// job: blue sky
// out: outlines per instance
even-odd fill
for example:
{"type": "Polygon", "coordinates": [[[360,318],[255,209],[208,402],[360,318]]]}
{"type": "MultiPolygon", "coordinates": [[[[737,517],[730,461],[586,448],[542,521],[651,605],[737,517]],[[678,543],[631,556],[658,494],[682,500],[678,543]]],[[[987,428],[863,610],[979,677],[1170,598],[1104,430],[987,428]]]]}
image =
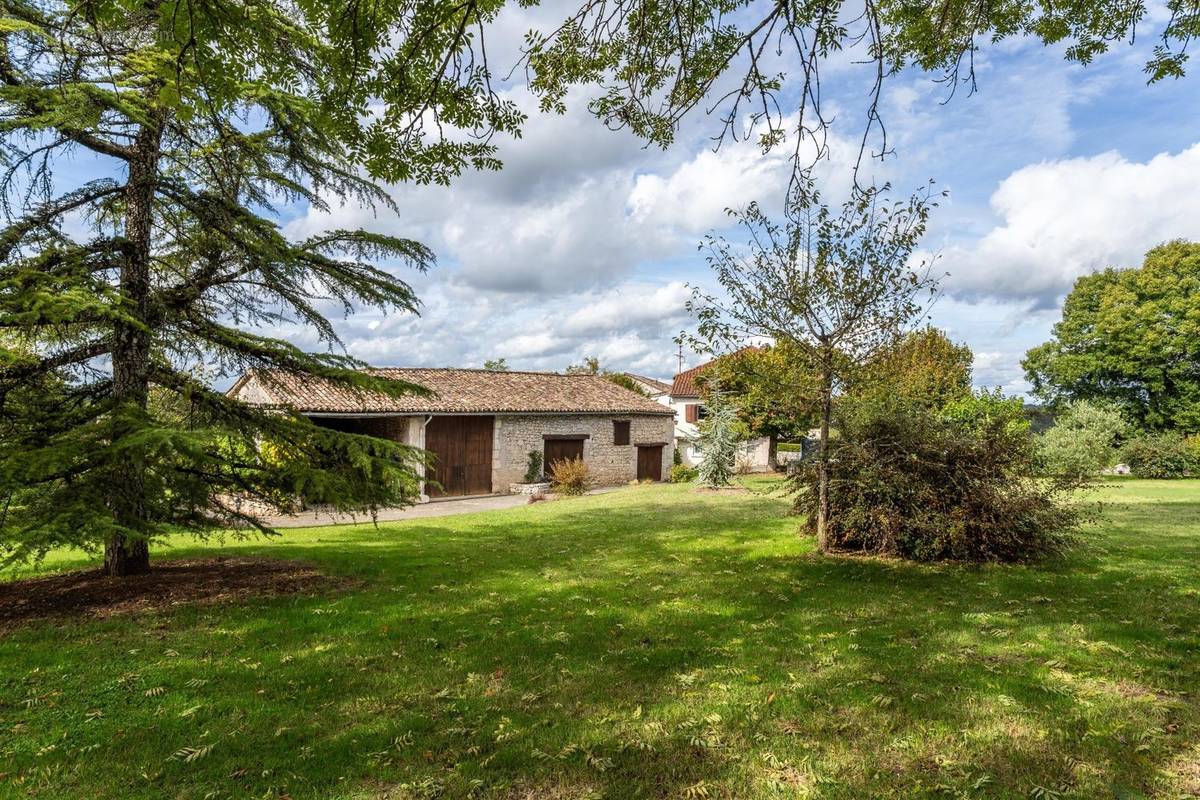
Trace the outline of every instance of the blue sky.
{"type": "MultiPolygon", "coordinates": [[[[337,322],[349,352],[378,365],[479,366],[485,359],[504,357],[513,368],[559,369],[588,355],[598,356],[606,366],[659,376],[673,373],[677,359],[672,337],[690,324],[684,307],[689,284],[709,285],[710,275],[697,246],[704,234],[725,225],[724,207],[781,199],[788,168],[785,152],[764,156],[752,145],[710,146],[717,121],[699,114],[687,120],[676,144],[666,151],[645,147],[626,133],[609,131],[585,112],[586,93],[574,93],[564,116],[542,116],[520,82],[504,90],[531,112],[522,139],[501,142],[502,172],[465,175],[451,187],[392,186],[400,214],[340,206],[327,215],[304,208],[291,209],[281,222],[296,236],[330,226],[360,225],[419,239],[435,249],[439,265],[427,275],[400,274],[415,285],[425,306],[420,317],[358,313],[337,322]]],[[[867,169],[905,194],[932,179],[951,194],[934,215],[924,249],[939,256],[938,269],[949,273],[931,319],[976,352],[976,383],[1018,393],[1026,388],[1018,362],[1026,349],[1044,340],[1075,277],[1107,265],[1136,266],[1145,250],[1168,238],[1200,236],[1200,137],[1193,122],[1200,117],[1200,92],[1193,77],[1147,87],[1142,69],[1149,47],[1120,45],[1088,67],[1066,63],[1060,50],[1017,41],[990,48],[977,58],[978,93],[961,92],[946,104],[946,87],[917,72],[890,78],[881,108],[896,155],[867,169]]],[[[838,110],[829,158],[817,167],[830,197],[844,190],[857,145],[868,86],[861,71],[845,60],[826,69],[827,108],[838,110]]],[[[503,45],[530,24],[522,11],[501,19],[490,44],[495,64],[512,55],[503,45]]],[[[303,346],[317,346],[309,331],[286,327],[279,332],[303,346]]]]}

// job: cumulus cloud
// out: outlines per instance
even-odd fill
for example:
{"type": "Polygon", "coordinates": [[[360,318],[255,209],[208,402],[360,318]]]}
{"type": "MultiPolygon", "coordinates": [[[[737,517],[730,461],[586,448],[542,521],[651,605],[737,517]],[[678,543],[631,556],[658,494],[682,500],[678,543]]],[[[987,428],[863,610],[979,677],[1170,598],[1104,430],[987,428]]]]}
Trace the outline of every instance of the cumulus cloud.
{"type": "Polygon", "coordinates": [[[750,143],[740,142],[716,152],[705,150],[667,175],[647,174],[638,176],[627,201],[633,218],[637,223],[666,228],[676,232],[698,234],[727,224],[726,208],[738,208],[753,200],[776,200],[785,190],[789,174],[787,152],[780,148],[766,155],[750,143]]]}
{"type": "Polygon", "coordinates": [[[681,323],[688,318],[684,306],[692,294],[683,282],[673,281],[662,285],[635,285],[622,287],[620,290],[591,295],[566,317],[557,329],[562,335],[577,337],[618,332],[657,332],[664,324],[681,323]]]}
{"type": "MultiPolygon", "coordinates": [[[[790,173],[789,149],[786,145],[765,156],[753,138],[727,142],[714,152],[707,123],[697,122],[670,152],[649,148],[629,133],[608,130],[589,114],[582,96],[571,95],[566,115],[537,114],[535,99],[522,87],[508,93],[530,116],[521,139],[500,143],[501,171],[464,174],[449,187],[391,186],[399,214],[344,205],[325,213],[311,208],[288,224],[288,233],[299,237],[332,227],[365,227],[422,240],[436,251],[445,279],[482,291],[552,295],[610,286],[633,275],[639,265],[689,251],[706,231],[726,225],[725,211],[759,199],[773,205],[781,199],[790,173]]],[[[823,163],[824,170],[848,174],[843,161],[823,163]]],[[[837,140],[836,153],[851,152],[837,140]]]]}
{"type": "MultiPolygon", "coordinates": [[[[511,368],[559,370],[588,356],[597,356],[606,368],[634,370],[653,375],[670,375],[674,370],[676,348],[671,339],[688,320],[684,305],[690,291],[680,282],[627,281],[605,291],[584,291],[559,294],[550,302],[536,294],[499,295],[446,281],[429,281],[421,290],[423,302],[420,316],[365,311],[334,320],[346,352],[373,365],[480,367],[486,359],[505,358],[511,368]]],[[[310,349],[323,349],[309,329],[296,325],[282,325],[271,332],[310,349]]]]}
{"type": "Polygon", "coordinates": [[[1041,307],[1053,306],[1070,288],[1077,277],[1108,266],[1137,266],[1148,249],[1166,240],[1196,235],[1196,220],[1200,218],[1200,195],[1194,191],[1200,179],[1200,143],[1176,154],[1163,153],[1145,162],[1130,161],[1113,151],[1094,156],[1045,162],[1024,167],[1004,179],[991,197],[991,208],[1002,221],[973,244],[948,247],[940,264],[951,273],[946,288],[959,296],[1025,299],[1041,307]]]}

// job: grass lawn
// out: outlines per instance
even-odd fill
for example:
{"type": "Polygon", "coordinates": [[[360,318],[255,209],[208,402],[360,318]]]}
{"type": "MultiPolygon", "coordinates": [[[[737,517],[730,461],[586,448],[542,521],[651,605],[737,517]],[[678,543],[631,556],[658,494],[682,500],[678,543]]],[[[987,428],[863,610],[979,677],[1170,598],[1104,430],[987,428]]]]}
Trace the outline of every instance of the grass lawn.
{"type": "MultiPolygon", "coordinates": [[[[289,531],[279,540],[227,545],[222,552],[302,559],[359,582],[355,588],[322,596],[292,596],[224,606],[179,606],[167,614],[21,627],[0,637],[0,796],[43,798],[564,798],[1177,797],[1200,791],[1200,481],[1105,483],[1106,515],[1069,559],[1031,567],[930,567],[863,559],[816,557],[777,497],[694,493],[688,487],[661,485],[498,512],[388,524],[289,531]]],[[[215,548],[186,546],[169,555],[211,554],[215,548]]],[[[55,570],[83,563],[63,554],[50,562],[55,570]]]]}

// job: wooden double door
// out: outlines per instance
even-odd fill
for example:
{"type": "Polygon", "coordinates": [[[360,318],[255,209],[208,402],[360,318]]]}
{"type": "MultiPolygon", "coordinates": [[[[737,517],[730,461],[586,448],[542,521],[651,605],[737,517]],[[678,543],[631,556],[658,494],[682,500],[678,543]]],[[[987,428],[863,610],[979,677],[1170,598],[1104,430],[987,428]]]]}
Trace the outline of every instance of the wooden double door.
{"type": "Polygon", "coordinates": [[[492,493],[492,475],[494,416],[445,416],[431,418],[425,427],[425,448],[434,456],[434,462],[426,470],[426,493],[431,497],[461,496],[492,493]]]}

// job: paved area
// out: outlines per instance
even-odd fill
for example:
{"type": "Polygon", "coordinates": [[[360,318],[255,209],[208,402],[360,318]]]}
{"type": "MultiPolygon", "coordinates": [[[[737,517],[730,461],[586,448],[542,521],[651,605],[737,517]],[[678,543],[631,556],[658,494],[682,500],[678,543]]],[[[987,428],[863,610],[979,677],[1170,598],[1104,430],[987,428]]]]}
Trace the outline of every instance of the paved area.
{"type": "MultiPolygon", "coordinates": [[[[496,495],[450,500],[441,500],[408,507],[383,509],[376,515],[379,522],[438,517],[516,507],[528,503],[528,497],[521,495],[496,495]]],[[[324,511],[309,511],[298,514],[270,516],[263,519],[271,526],[277,528],[292,528],[370,522],[372,518],[367,514],[357,515],[331,513],[324,511]]]]}

